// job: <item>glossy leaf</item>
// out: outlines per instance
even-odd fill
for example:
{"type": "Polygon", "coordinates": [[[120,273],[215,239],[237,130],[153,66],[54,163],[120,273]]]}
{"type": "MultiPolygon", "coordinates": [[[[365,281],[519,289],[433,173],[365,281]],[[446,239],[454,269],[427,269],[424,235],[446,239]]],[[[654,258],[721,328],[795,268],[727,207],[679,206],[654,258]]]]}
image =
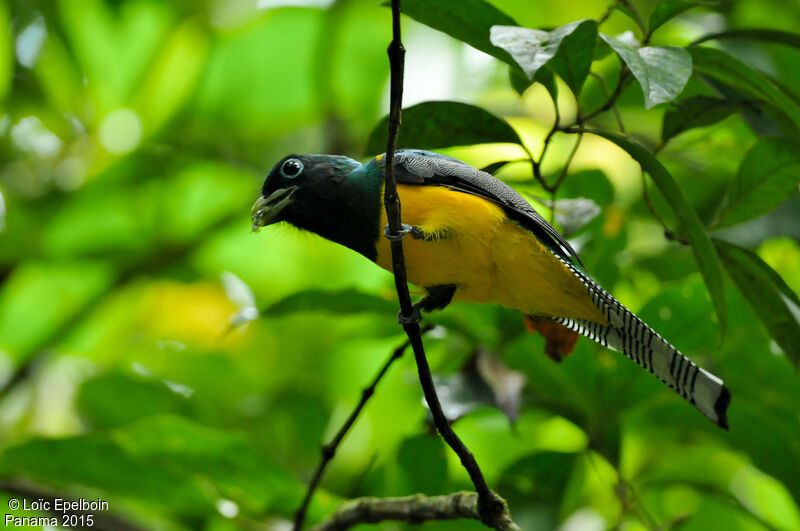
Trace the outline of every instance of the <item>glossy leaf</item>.
{"type": "Polygon", "coordinates": [[[766,76],[750,67],[723,51],[711,48],[699,46],[691,46],[686,49],[691,53],[695,73],[711,77],[729,86],[746,95],[770,105],[774,111],[784,116],[787,121],[787,126],[796,134],[800,134],[800,105],[766,76]]]}
{"type": "Polygon", "coordinates": [[[753,218],[771,211],[784,201],[800,184],[800,154],[795,147],[785,140],[777,138],[766,138],[758,141],[744,156],[736,176],[731,180],[721,203],[715,226],[720,227],[733,225],[753,218]]]}
{"type": "Polygon", "coordinates": [[[702,6],[710,6],[714,4],[707,2],[695,0],[661,0],[653,9],[648,20],[648,32],[652,34],[656,30],[665,23],[684,12],[692,8],[702,6]]]}
{"type": "Polygon", "coordinates": [[[260,312],[262,317],[276,317],[288,315],[299,312],[321,312],[339,314],[368,313],[385,313],[389,314],[396,313],[397,304],[392,301],[352,289],[335,292],[316,290],[308,290],[293,294],[272,304],[260,312]]]}
{"type": "Polygon", "coordinates": [[[800,366],[800,300],[777,273],[756,254],[748,250],[723,240],[714,239],[714,243],[719,252],[727,271],[752,308],[753,312],[759,319],[775,341],[794,364],[800,366]]]}
{"type": "Polygon", "coordinates": [[[726,100],[704,96],[696,96],[676,102],[668,108],[664,114],[662,126],[662,141],[666,142],[674,136],[691,129],[712,125],[723,120],[736,112],[740,107],[736,103],[726,100]]]}
{"type": "MultiPolygon", "coordinates": [[[[421,103],[402,110],[403,128],[403,134],[398,136],[397,148],[413,148],[428,149],[485,143],[523,143],[514,129],[503,119],[479,107],[459,102],[443,101],[433,101],[421,103]]],[[[365,156],[374,155],[385,152],[388,126],[388,115],[379,122],[370,135],[364,152],[365,156]]]]}
{"type": "Polygon", "coordinates": [[[592,20],[580,20],[560,27],[550,32],[514,26],[492,26],[490,37],[492,43],[508,52],[514,60],[530,79],[534,79],[541,68],[548,65],[564,80],[574,93],[578,94],[588,74],[593,59],[597,28],[596,22],[592,20]]]}
{"type": "Polygon", "coordinates": [[[447,34],[505,62],[513,64],[507,53],[503,50],[493,46],[489,39],[490,27],[497,25],[514,26],[518,25],[513,19],[484,0],[462,0],[455,2],[448,0],[404,0],[401,5],[402,12],[415,20],[447,34]]]}
{"type": "Polygon", "coordinates": [[[685,49],[672,46],[637,48],[628,43],[616,38],[601,34],[601,38],[615,51],[628,67],[642,88],[645,98],[645,107],[649,109],[655,105],[673,100],[681,93],[692,73],[692,59],[685,49]]]}
{"type": "Polygon", "coordinates": [[[727,323],[721,264],[709,237],[696,212],[687,201],[679,187],[665,167],[646,149],[637,143],[621,135],[609,131],[595,130],[591,132],[616,144],[641,165],[642,169],[648,173],[682,224],[714,305],[722,334],[724,335],[727,323]]]}

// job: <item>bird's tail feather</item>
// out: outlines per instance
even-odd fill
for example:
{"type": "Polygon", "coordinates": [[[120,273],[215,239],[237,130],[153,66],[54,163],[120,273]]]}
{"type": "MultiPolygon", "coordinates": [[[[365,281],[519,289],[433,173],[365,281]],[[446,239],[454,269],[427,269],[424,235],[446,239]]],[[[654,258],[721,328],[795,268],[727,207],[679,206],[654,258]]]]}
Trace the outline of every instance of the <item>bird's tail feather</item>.
{"type": "Polygon", "coordinates": [[[621,352],[654,375],[689,402],[720,427],[728,429],[726,413],[730,400],[730,393],[721,379],[699,367],[615,299],[594,281],[572,264],[565,261],[565,265],[583,281],[591,298],[603,312],[608,320],[609,326],[583,320],[554,317],[555,321],[605,346],[621,352]]]}

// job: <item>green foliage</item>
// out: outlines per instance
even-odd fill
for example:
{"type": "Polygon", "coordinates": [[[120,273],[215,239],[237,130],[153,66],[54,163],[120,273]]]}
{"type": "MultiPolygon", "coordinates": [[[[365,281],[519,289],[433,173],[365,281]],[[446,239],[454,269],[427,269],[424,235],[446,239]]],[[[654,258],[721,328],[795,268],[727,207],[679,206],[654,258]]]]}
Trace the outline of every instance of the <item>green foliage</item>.
{"type": "Polygon", "coordinates": [[[800,181],[800,155],[794,147],[779,138],[766,138],[760,140],[747,152],[742,160],[736,177],[731,180],[725,195],[720,203],[716,226],[734,225],[764,214],[772,210],[788,198],[791,193],[796,191],[800,181]]]}
{"type": "Polygon", "coordinates": [[[736,113],[739,107],[736,103],[727,100],[704,96],[696,96],[676,102],[667,109],[664,114],[661,136],[662,142],[666,142],[675,136],[691,129],[713,125],[736,113]]]}
{"type": "Polygon", "coordinates": [[[509,56],[490,42],[489,28],[496,25],[507,26],[516,26],[516,21],[484,0],[466,0],[456,3],[445,0],[410,0],[402,4],[403,13],[424,24],[428,25],[501,60],[509,62],[509,56]]]}
{"type": "Polygon", "coordinates": [[[579,93],[588,75],[594,52],[594,43],[597,37],[597,23],[591,19],[571,23],[549,32],[525,28],[505,26],[493,26],[490,35],[492,44],[507,51],[531,81],[535,80],[540,68],[547,67],[560,76],[575,94],[579,93]]]}
{"type": "Polygon", "coordinates": [[[692,62],[691,57],[685,49],[673,46],[667,47],[637,47],[619,39],[601,34],[601,38],[615,51],[630,70],[632,74],[640,84],[645,97],[645,108],[649,109],[658,104],[674,100],[681,92],[685,86],[692,72],[692,62]]]}
{"type": "MultiPolygon", "coordinates": [[[[435,149],[445,147],[486,143],[521,143],[521,139],[510,125],[504,120],[478,107],[458,102],[425,102],[405,109],[403,115],[403,135],[398,138],[397,148],[420,148],[435,149]]],[[[363,154],[367,155],[385,152],[387,143],[388,115],[379,122],[370,135],[363,154]]]]}
{"type": "MultiPolygon", "coordinates": [[[[25,487],[45,495],[107,499],[115,517],[148,529],[248,529],[286,526],[319,459],[319,446],[338,429],[383,361],[402,342],[392,276],[355,254],[312,235],[277,226],[251,235],[248,215],[268,168],[287,153],[323,152],[372,157],[385,151],[388,9],[371,0],[336,0],[327,7],[272,7],[270,3],[114,1],[0,2],[0,382],[0,504],[25,487]]],[[[508,0],[403,0],[407,98],[398,145],[439,150],[496,175],[521,192],[571,240],[594,278],[697,363],[723,378],[733,394],[726,434],[632,362],[585,339],[560,365],[545,357],[542,337],[526,333],[521,315],[489,305],[458,303],[425,319],[438,326],[424,336],[432,367],[455,426],[523,529],[581,528],[589,520],[601,528],[800,529],[800,301],[800,124],[798,8],[794,3],[661,1],[529,3],[508,0]],[[711,9],[720,25],[702,35],[711,9]]],[[[409,354],[386,374],[326,473],[310,507],[308,524],[319,522],[347,497],[445,493],[472,488],[458,460],[431,431],[409,354]]],[[[482,529],[477,522],[437,522],[425,529],[482,529]]]]}
{"type": "Polygon", "coordinates": [[[718,319],[723,335],[727,324],[726,309],[724,297],[722,271],[720,262],[709,237],[694,209],[689,205],[680,189],[670,174],[654,155],[637,143],[621,135],[611,132],[598,130],[593,132],[613,142],[623,149],[640,164],[643,170],[648,172],[682,224],[687,237],[716,309],[718,319]]]}
{"type": "Polygon", "coordinates": [[[800,104],[792,95],[785,92],[772,80],[765,75],[746,65],[723,51],[711,48],[691,45],[688,49],[692,56],[695,73],[710,77],[755,100],[765,103],[776,113],[783,118],[782,124],[785,128],[785,133],[792,135],[795,142],[800,122],[800,104]]]}
{"type": "Polygon", "coordinates": [[[775,340],[793,361],[800,366],[800,316],[797,312],[800,308],[800,301],[797,296],[775,272],[755,254],[738,246],[716,239],[715,244],[720,253],[729,273],[759,318],[775,340]]]}
{"type": "Polygon", "coordinates": [[[695,0],[660,0],[654,7],[648,19],[647,27],[650,35],[664,24],[684,12],[695,7],[713,5],[711,2],[707,2],[695,0]]]}

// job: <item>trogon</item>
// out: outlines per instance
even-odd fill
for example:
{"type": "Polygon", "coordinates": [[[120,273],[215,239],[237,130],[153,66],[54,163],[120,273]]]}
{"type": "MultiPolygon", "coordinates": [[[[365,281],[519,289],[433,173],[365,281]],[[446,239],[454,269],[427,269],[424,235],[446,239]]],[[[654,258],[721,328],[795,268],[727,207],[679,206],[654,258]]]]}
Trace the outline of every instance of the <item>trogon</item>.
{"type": "MultiPolygon", "coordinates": [[[[525,199],[503,182],[456,159],[424,150],[398,150],[395,154],[395,170],[406,233],[403,244],[408,281],[426,290],[427,295],[415,305],[415,311],[442,309],[452,301],[495,303],[524,313],[530,325],[547,336],[549,353],[557,358],[561,338],[577,333],[622,353],[660,379],[716,424],[727,430],[726,412],[731,397],[722,380],[696,365],[619,302],[587,275],[576,253],[564,237],[542,218],[525,199]]],[[[292,154],[279,161],[266,177],[261,196],[252,207],[253,229],[284,221],[352,249],[387,270],[392,271],[390,241],[383,235],[387,221],[383,205],[385,156],[378,156],[363,164],[345,156],[292,154]]]]}

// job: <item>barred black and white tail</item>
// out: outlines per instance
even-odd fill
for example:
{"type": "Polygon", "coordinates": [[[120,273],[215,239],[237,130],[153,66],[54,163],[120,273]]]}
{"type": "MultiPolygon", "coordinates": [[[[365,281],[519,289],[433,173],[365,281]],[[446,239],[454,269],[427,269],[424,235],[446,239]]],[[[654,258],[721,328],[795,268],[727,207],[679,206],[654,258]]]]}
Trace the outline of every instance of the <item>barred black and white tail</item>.
{"type": "Polygon", "coordinates": [[[621,352],[656,376],[720,427],[728,429],[726,413],[730,400],[730,393],[719,378],[699,367],[676,349],[656,332],[623,306],[599,285],[572,264],[562,260],[569,269],[582,280],[591,298],[608,319],[610,327],[583,320],[555,317],[555,321],[605,346],[621,352]]]}

